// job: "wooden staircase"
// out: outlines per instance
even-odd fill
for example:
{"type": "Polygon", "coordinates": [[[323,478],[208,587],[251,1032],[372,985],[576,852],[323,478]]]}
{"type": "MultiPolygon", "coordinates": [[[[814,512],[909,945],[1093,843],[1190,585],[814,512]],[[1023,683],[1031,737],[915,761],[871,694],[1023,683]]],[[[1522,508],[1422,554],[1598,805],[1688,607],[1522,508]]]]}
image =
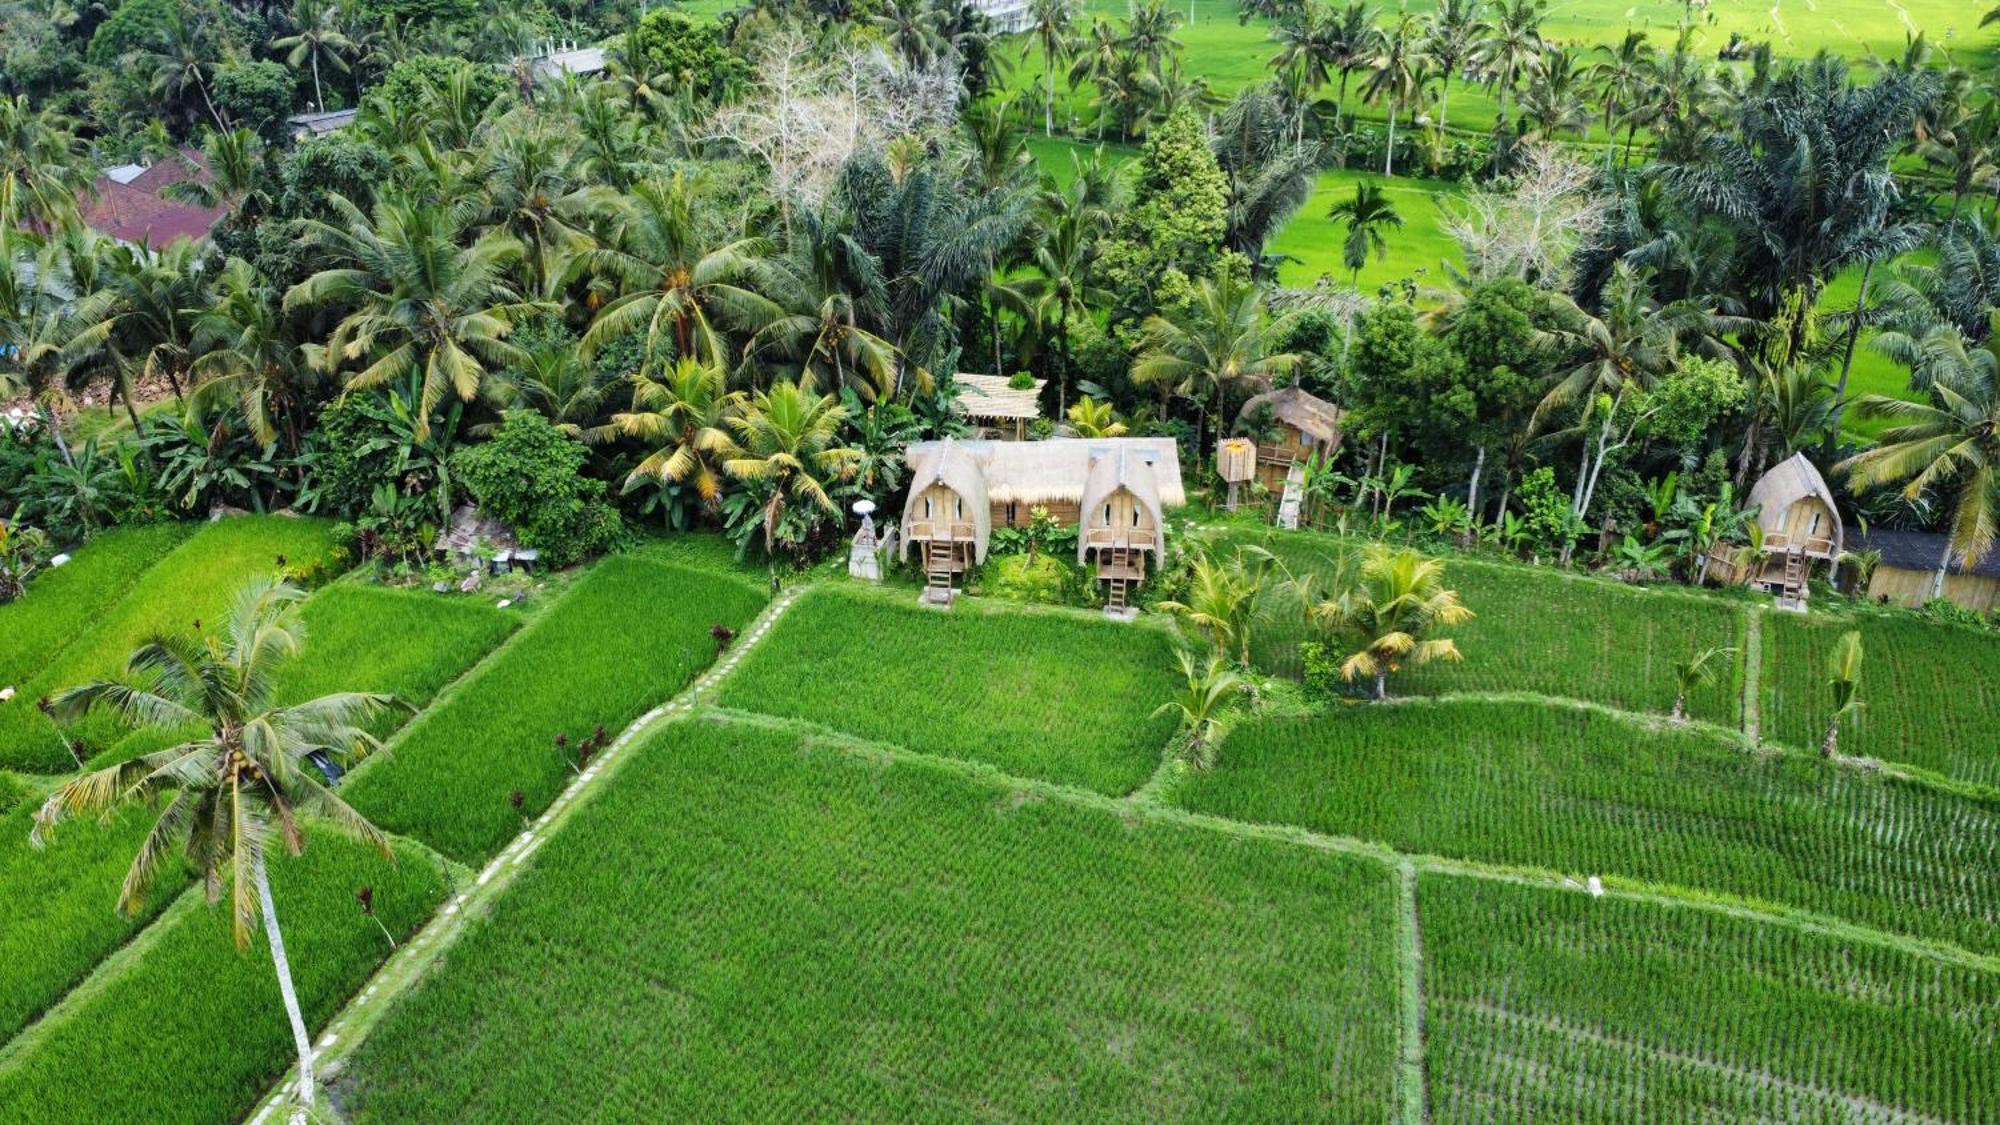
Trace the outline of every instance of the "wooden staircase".
{"type": "Polygon", "coordinates": [[[1782,586],[1777,595],[1776,604],[1781,609],[1803,612],[1806,606],[1809,561],[1802,550],[1795,548],[1785,552],[1782,586]]]}
{"type": "Polygon", "coordinates": [[[949,605],[956,593],[951,582],[956,562],[955,547],[952,541],[943,539],[925,540],[925,558],[926,588],[922,597],[925,602],[940,605],[949,605]]]}
{"type": "Polygon", "coordinates": [[[1105,613],[1124,617],[1130,610],[1129,589],[1134,579],[1130,576],[1136,572],[1133,548],[1124,546],[1106,547],[1100,554],[1099,565],[1107,584],[1106,590],[1105,613]]]}

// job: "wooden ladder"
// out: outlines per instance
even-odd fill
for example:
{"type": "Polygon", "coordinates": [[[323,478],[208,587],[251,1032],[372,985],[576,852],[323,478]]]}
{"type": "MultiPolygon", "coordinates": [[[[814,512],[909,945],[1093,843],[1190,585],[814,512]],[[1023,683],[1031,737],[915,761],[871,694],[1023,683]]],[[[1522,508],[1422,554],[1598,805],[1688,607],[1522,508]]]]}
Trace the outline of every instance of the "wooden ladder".
{"type": "Polygon", "coordinates": [[[1807,561],[1802,551],[1796,549],[1787,552],[1785,564],[1784,585],[1786,595],[1795,598],[1802,596],[1806,586],[1807,561]]]}
{"type": "Polygon", "coordinates": [[[1287,529],[1298,529],[1304,496],[1304,467],[1300,462],[1294,462],[1287,471],[1276,519],[1277,526],[1287,529]]]}
{"type": "Polygon", "coordinates": [[[927,540],[926,549],[926,584],[930,590],[949,591],[951,587],[952,564],[954,560],[952,542],[945,540],[927,540]]]}
{"type": "Polygon", "coordinates": [[[1111,568],[1115,568],[1108,580],[1106,603],[1106,609],[1110,611],[1123,611],[1128,607],[1127,593],[1128,581],[1124,576],[1124,571],[1128,567],[1130,558],[1130,549],[1123,547],[1108,548],[1111,568]]]}

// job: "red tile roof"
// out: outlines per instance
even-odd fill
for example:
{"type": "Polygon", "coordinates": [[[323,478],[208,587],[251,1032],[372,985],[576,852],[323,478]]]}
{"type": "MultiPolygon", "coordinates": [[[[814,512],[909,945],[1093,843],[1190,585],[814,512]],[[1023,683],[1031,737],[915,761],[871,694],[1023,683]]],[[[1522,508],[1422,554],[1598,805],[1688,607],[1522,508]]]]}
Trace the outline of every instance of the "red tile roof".
{"type": "Polygon", "coordinates": [[[123,242],[160,247],[182,237],[200,241],[228,213],[225,207],[208,207],[165,199],[159,193],[169,185],[191,179],[202,183],[209,179],[205,158],[198,150],[185,149],[179,159],[160,160],[126,185],[101,175],[94,183],[94,197],[81,200],[85,223],[92,229],[123,242]]]}

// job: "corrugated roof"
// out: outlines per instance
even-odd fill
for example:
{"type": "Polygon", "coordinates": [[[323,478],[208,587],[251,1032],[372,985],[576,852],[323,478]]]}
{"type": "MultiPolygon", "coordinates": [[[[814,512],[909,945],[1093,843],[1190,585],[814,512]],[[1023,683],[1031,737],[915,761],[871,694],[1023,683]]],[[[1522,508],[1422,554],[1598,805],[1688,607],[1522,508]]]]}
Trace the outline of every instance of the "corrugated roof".
{"type": "Polygon", "coordinates": [[[184,181],[207,182],[210,178],[205,155],[195,148],[183,148],[176,158],[159,161],[123,182],[108,171],[95,180],[92,196],[80,200],[84,223],[91,229],[127,244],[162,247],[179,238],[204,239],[228,211],[223,207],[208,207],[165,199],[160,193],[167,187],[184,181]]]}
{"type": "Polygon", "coordinates": [[[1017,389],[1010,386],[1008,377],[962,373],[953,378],[957,389],[953,407],[968,417],[1002,419],[1035,419],[1041,416],[1039,397],[1046,380],[1035,380],[1030,388],[1017,389]]]}

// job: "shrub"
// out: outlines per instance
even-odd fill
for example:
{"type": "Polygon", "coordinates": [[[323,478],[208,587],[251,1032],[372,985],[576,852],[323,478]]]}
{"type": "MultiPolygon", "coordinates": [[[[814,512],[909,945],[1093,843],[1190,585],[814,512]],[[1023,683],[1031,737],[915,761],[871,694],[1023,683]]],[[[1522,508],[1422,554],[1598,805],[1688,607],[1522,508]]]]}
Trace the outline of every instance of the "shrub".
{"type": "Polygon", "coordinates": [[[676,10],[663,7],[648,11],[631,33],[633,53],[645,61],[649,74],[668,76],[672,88],[687,90],[695,98],[709,103],[720,99],[744,82],[750,73],[747,63],[723,43],[721,25],[707,18],[699,22],[676,10]]]}
{"type": "Polygon", "coordinates": [[[438,94],[455,74],[467,73],[475,105],[486,105],[509,91],[508,81],[497,69],[461,58],[432,55],[416,55],[400,60],[391,67],[380,82],[369,90],[365,100],[393,106],[404,113],[421,111],[435,105],[438,94]]]}
{"type": "Polygon", "coordinates": [[[254,61],[231,64],[218,70],[212,86],[212,97],[218,110],[233,123],[256,133],[268,141],[276,141],[284,136],[296,86],[294,75],[286,66],[273,62],[254,61]]]}
{"type": "Polygon", "coordinates": [[[587,451],[540,415],[529,411],[511,411],[486,443],[460,450],[452,459],[453,474],[486,515],[512,525],[523,545],[541,551],[545,566],[562,567],[606,550],[617,542],[624,528],[616,509],[603,499],[604,485],[582,474],[587,451]]]}

